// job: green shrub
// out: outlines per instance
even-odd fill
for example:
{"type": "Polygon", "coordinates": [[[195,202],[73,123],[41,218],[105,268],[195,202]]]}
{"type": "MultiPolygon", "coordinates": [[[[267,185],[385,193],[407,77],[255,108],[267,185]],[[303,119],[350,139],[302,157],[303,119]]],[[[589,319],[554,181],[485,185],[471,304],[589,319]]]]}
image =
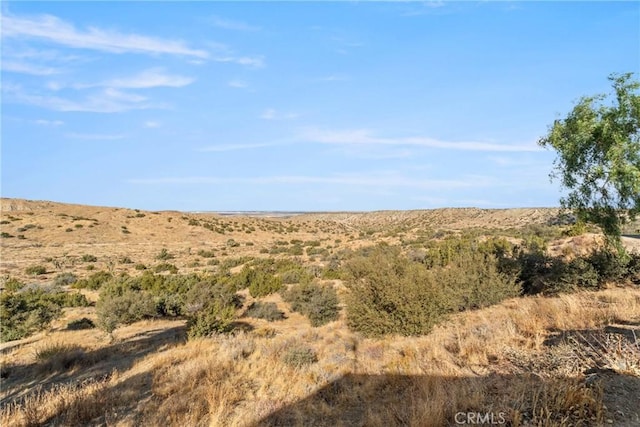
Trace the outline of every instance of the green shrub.
{"type": "Polygon", "coordinates": [[[204,337],[209,337],[216,334],[227,333],[233,329],[233,323],[235,316],[235,310],[232,306],[227,306],[218,302],[214,303],[199,311],[193,316],[190,317],[187,322],[188,336],[190,339],[204,337]]]}
{"type": "Polygon", "coordinates": [[[514,274],[509,274],[499,270],[496,258],[491,254],[482,252],[472,245],[466,246],[459,242],[444,242],[442,247],[433,247],[426,256],[427,264],[411,261],[396,248],[382,247],[364,251],[365,255],[350,260],[345,266],[349,293],[347,297],[347,323],[351,328],[369,337],[388,334],[419,335],[425,334],[448,313],[487,306],[519,294],[520,290],[514,274]]]}
{"type": "Polygon", "coordinates": [[[166,248],[162,248],[162,250],[156,255],[156,259],[159,260],[167,260],[172,259],[175,257],[171,254],[170,254],[166,248]]]}
{"type": "Polygon", "coordinates": [[[255,298],[266,296],[279,291],[282,287],[282,280],[280,277],[259,271],[250,279],[249,289],[250,295],[255,298]]]}
{"type": "Polygon", "coordinates": [[[597,272],[599,278],[602,283],[609,282],[616,282],[620,281],[628,275],[627,265],[629,260],[622,257],[616,252],[606,248],[600,248],[590,253],[586,259],[593,267],[597,272]]]}
{"type": "Polygon", "coordinates": [[[56,276],[54,280],[54,285],[57,286],[61,286],[72,285],[78,280],[76,275],[72,273],[61,273],[56,276]]]}
{"type": "Polygon", "coordinates": [[[26,274],[34,276],[46,274],[47,272],[47,268],[41,265],[35,265],[26,268],[25,271],[26,274]]]}
{"type": "Polygon", "coordinates": [[[127,256],[123,256],[118,258],[118,262],[121,264],[132,264],[133,262],[131,258],[127,256]]]}
{"type": "Polygon", "coordinates": [[[213,250],[205,250],[201,249],[203,250],[199,250],[197,254],[198,255],[204,258],[211,258],[215,257],[215,251],[213,250]]]}
{"type": "Polygon", "coordinates": [[[57,318],[61,312],[61,305],[52,299],[48,293],[39,287],[34,289],[29,289],[18,292],[4,292],[0,293],[0,341],[9,341],[23,338],[28,336],[47,327],[53,319],[57,318]]]}
{"type": "Polygon", "coordinates": [[[82,262],[97,262],[97,257],[93,255],[88,254],[84,254],[81,258],[82,262]]]}
{"type": "Polygon", "coordinates": [[[295,244],[288,248],[285,252],[293,256],[299,256],[303,255],[304,251],[302,246],[299,244],[295,244]]]}
{"type": "Polygon", "coordinates": [[[295,368],[299,368],[310,365],[318,361],[317,355],[314,349],[304,346],[296,346],[287,350],[282,359],[284,363],[295,368]]]}
{"type": "Polygon", "coordinates": [[[300,313],[308,317],[313,326],[319,326],[337,319],[339,314],[338,299],[336,292],[332,287],[324,286],[312,282],[292,286],[283,296],[284,300],[290,304],[292,310],[300,313]]]}
{"type": "Polygon", "coordinates": [[[347,284],[349,291],[346,299],[347,323],[350,328],[367,336],[378,336],[388,334],[419,335],[428,333],[435,324],[441,320],[447,310],[443,288],[438,285],[424,264],[411,263],[396,250],[380,249],[366,257],[358,257],[346,263],[345,268],[349,277],[347,284]]]}
{"type": "Polygon", "coordinates": [[[13,238],[14,236],[9,233],[5,232],[1,232],[0,235],[0,237],[5,238],[13,238]]]}
{"type": "Polygon", "coordinates": [[[135,271],[136,270],[146,270],[147,268],[147,266],[141,263],[139,263],[134,266],[135,271]]]}
{"type": "Polygon", "coordinates": [[[81,279],[70,285],[74,288],[81,289],[99,290],[102,286],[113,278],[111,274],[105,271],[99,271],[92,274],[86,279],[81,279]]]}
{"type": "Polygon", "coordinates": [[[92,329],[96,327],[95,323],[90,319],[85,317],[82,317],[84,318],[74,320],[68,323],[66,329],[69,330],[77,330],[92,329]]]}
{"type": "Polygon", "coordinates": [[[272,302],[267,303],[258,301],[251,304],[246,311],[244,315],[248,317],[257,318],[266,320],[270,321],[274,321],[281,320],[285,318],[284,313],[278,309],[276,304],[272,302]]]}
{"type": "Polygon", "coordinates": [[[17,279],[12,277],[5,276],[2,280],[2,289],[7,292],[14,292],[19,290],[25,286],[25,284],[17,279]]]}
{"type": "Polygon", "coordinates": [[[160,263],[154,267],[154,271],[157,273],[168,271],[172,274],[177,274],[178,270],[178,269],[175,265],[168,263],[160,263]]]}
{"type": "Polygon", "coordinates": [[[151,296],[147,292],[126,291],[119,294],[106,292],[104,288],[97,303],[96,308],[99,327],[109,333],[113,332],[119,325],[126,325],[144,319],[156,316],[156,309],[155,304],[151,296]]]}

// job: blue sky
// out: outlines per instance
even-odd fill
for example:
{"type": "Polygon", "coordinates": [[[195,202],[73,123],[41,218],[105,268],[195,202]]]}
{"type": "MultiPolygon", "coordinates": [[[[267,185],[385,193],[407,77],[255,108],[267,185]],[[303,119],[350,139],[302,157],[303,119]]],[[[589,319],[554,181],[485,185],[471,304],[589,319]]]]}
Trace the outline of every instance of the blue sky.
{"type": "Polygon", "coordinates": [[[86,2],[2,2],[2,196],[145,209],[212,210],[368,210],[470,206],[487,207],[557,206],[561,188],[547,178],[556,154],[535,145],[554,119],[566,115],[580,96],[608,92],[611,72],[640,72],[640,2],[268,2],[252,3],[86,2]]]}

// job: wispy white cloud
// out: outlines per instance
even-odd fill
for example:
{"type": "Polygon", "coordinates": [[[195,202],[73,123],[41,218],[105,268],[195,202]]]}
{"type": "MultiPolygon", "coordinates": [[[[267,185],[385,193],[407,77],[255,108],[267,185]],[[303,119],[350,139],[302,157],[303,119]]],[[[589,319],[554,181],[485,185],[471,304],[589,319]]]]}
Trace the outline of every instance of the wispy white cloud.
{"type": "Polygon", "coordinates": [[[61,126],[65,123],[64,122],[60,120],[50,120],[38,119],[40,120],[35,120],[35,124],[42,126],[49,126],[54,127],[61,126]]]}
{"type": "Polygon", "coordinates": [[[104,141],[115,140],[120,140],[126,137],[126,135],[120,134],[95,134],[73,133],[68,133],[64,135],[69,138],[75,139],[90,140],[104,141]]]}
{"type": "Polygon", "coordinates": [[[344,74],[333,74],[323,77],[319,78],[318,81],[324,81],[328,82],[335,81],[345,81],[349,80],[349,76],[348,76],[344,74]]]}
{"type": "Polygon", "coordinates": [[[257,68],[261,68],[265,66],[265,62],[263,56],[247,56],[225,55],[211,57],[213,61],[225,63],[233,63],[246,66],[257,68]]]}
{"type": "Polygon", "coordinates": [[[405,187],[425,189],[446,189],[484,187],[491,186],[493,182],[491,178],[474,176],[451,180],[443,179],[419,179],[405,176],[395,173],[387,173],[383,174],[338,174],[327,176],[288,175],[259,177],[239,178],[204,176],[183,177],[137,178],[126,180],[132,184],[146,184],[150,185],[173,184],[191,185],[204,184],[229,184],[233,183],[246,184],[319,184],[342,185],[370,187],[405,187]]]}
{"type": "Polygon", "coordinates": [[[156,121],[145,121],[143,124],[144,127],[149,128],[157,128],[161,126],[161,123],[156,121]]]}
{"type": "Polygon", "coordinates": [[[183,41],[164,39],[131,33],[127,34],[113,30],[90,27],[86,29],[78,29],[74,25],[64,21],[55,16],[49,15],[42,15],[29,17],[12,15],[4,13],[2,17],[2,38],[34,38],[74,48],[89,49],[106,52],[117,53],[166,54],[201,58],[206,59],[209,55],[205,50],[189,48],[183,41]]]}
{"type": "Polygon", "coordinates": [[[413,137],[408,137],[386,138],[377,137],[368,129],[336,130],[307,129],[298,136],[302,139],[311,142],[326,144],[353,145],[380,145],[409,146],[431,148],[468,151],[511,152],[525,152],[542,151],[536,144],[500,144],[476,141],[467,141],[459,142],[445,141],[421,136],[413,137]]]}
{"type": "Polygon", "coordinates": [[[3,84],[3,91],[6,96],[3,101],[13,102],[31,105],[55,111],[70,112],[70,111],[85,112],[111,113],[122,112],[139,109],[160,108],[163,106],[148,102],[146,97],[110,88],[95,92],[90,94],[83,99],[77,100],[56,96],[38,94],[26,92],[19,86],[8,84],[3,84]]]}
{"type": "Polygon", "coordinates": [[[42,66],[34,64],[30,64],[25,62],[8,60],[4,60],[2,63],[2,71],[27,74],[40,76],[44,76],[61,73],[61,70],[51,67],[42,66]]]}
{"type": "Polygon", "coordinates": [[[231,30],[253,32],[258,31],[261,29],[260,27],[251,25],[241,21],[232,20],[224,18],[214,15],[210,19],[211,24],[219,28],[231,30]]]}
{"type": "Polygon", "coordinates": [[[264,111],[260,116],[261,119],[268,120],[291,120],[299,117],[300,115],[296,113],[288,112],[280,112],[274,109],[270,108],[264,111]]]}
{"type": "Polygon", "coordinates": [[[195,82],[194,78],[177,75],[165,74],[161,68],[154,68],[143,71],[136,75],[126,78],[120,78],[107,81],[102,85],[118,88],[142,88],[165,87],[183,87],[195,82]]]}
{"type": "Polygon", "coordinates": [[[93,87],[104,87],[130,89],[141,89],[159,87],[183,87],[195,82],[194,78],[177,75],[166,74],[162,68],[151,68],[129,77],[124,77],[112,79],[97,83],[87,84],[77,84],[72,87],[79,89],[83,89],[93,87]]]}
{"type": "Polygon", "coordinates": [[[232,80],[228,82],[228,86],[235,88],[238,88],[243,89],[249,87],[249,85],[247,82],[240,80],[232,80]]]}
{"type": "Polygon", "coordinates": [[[213,145],[200,148],[195,151],[204,152],[221,152],[243,150],[247,149],[260,148],[271,147],[276,146],[283,145],[283,143],[248,143],[244,144],[225,144],[213,145]]]}

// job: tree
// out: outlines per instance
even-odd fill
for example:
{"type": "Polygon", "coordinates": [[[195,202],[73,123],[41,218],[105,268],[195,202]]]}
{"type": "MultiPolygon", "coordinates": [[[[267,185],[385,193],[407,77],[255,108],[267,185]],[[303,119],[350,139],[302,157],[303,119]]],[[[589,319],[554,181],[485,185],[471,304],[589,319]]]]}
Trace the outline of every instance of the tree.
{"type": "Polygon", "coordinates": [[[632,80],[633,73],[609,75],[614,90],[611,101],[603,94],[581,98],[564,120],[556,120],[549,130],[547,135],[538,141],[541,146],[554,148],[558,153],[551,179],[560,179],[563,187],[568,190],[568,195],[561,199],[561,206],[574,210],[579,220],[598,224],[610,242],[623,252],[620,242],[622,227],[628,220],[634,220],[640,212],[640,96],[637,92],[640,82],[632,80]]]}

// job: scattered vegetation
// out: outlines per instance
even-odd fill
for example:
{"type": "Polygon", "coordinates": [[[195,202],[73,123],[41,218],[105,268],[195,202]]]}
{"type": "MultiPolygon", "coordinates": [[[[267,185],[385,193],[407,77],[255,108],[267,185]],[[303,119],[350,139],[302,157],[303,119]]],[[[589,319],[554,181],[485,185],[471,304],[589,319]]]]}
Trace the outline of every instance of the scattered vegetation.
{"type": "Polygon", "coordinates": [[[292,286],[288,291],[284,293],[283,297],[290,305],[292,310],[300,313],[308,317],[312,326],[320,326],[329,322],[337,319],[339,314],[338,298],[335,290],[328,286],[324,286],[314,282],[310,282],[292,286]]]}
{"type": "Polygon", "coordinates": [[[257,302],[252,303],[245,312],[245,316],[249,317],[262,319],[270,321],[274,321],[281,320],[285,318],[284,313],[278,309],[276,304],[272,302],[264,303],[266,302],[255,301],[257,302]]]}

